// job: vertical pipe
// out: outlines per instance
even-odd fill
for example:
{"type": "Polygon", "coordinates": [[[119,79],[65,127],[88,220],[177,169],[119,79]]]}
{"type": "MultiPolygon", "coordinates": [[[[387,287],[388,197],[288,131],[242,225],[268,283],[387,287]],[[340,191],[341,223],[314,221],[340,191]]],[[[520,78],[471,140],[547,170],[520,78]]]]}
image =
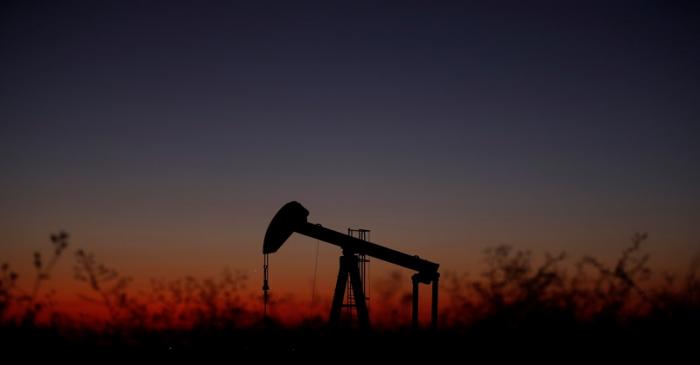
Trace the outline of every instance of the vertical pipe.
{"type": "Polygon", "coordinates": [[[438,300],[439,278],[439,273],[436,273],[432,283],[432,297],[431,320],[431,324],[433,329],[437,329],[438,319],[438,300]]]}
{"type": "Polygon", "coordinates": [[[414,274],[412,277],[412,326],[414,330],[418,330],[418,313],[419,285],[418,274],[414,274]]]}

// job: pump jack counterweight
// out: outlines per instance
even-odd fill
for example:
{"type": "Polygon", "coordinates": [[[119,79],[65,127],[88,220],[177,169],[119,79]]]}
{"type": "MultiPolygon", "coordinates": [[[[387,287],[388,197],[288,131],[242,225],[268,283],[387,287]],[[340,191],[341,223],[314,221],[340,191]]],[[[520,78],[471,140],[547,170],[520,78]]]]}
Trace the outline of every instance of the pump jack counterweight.
{"type": "Polygon", "coordinates": [[[412,278],[413,297],[412,302],[412,323],[414,328],[418,328],[418,283],[432,284],[431,328],[437,328],[438,311],[437,304],[438,296],[439,264],[397,251],[381,245],[335,231],[307,221],[308,211],[299,202],[293,201],[284,205],[273,218],[267,229],[263,245],[263,252],[265,256],[264,271],[264,282],[265,314],[267,309],[268,271],[268,262],[267,255],[276,252],[294,232],[338,246],[344,251],[339,260],[339,271],[333,298],[329,322],[332,327],[338,326],[348,278],[356,304],[360,328],[369,329],[370,325],[366,297],[362,280],[358,255],[365,255],[416,271],[412,278]]]}

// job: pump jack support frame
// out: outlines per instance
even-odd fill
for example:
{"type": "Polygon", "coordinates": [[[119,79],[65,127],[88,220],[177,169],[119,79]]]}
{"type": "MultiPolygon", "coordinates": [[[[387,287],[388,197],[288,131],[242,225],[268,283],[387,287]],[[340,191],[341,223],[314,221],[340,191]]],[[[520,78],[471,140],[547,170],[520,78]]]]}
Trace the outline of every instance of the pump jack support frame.
{"type": "Polygon", "coordinates": [[[331,326],[336,327],[339,322],[347,282],[349,276],[355,300],[361,328],[369,329],[369,317],[366,299],[359,270],[359,264],[357,254],[370,256],[417,272],[412,277],[412,324],[414,328],[418,329],[418,289],[419,283],[432,284],[431,324],[433,329],[437,328],[438,316],[438,302],[439,264],[380,245],[344,234],[307,221],[308,211],[298,202],[293,201],[288,203],[281,208],[273,218],[267,229],[263,245],[263,254],[275,253],[294,232],[338,246],[343,249],[343,254],[340,258],[340,266],[331,308],[330,321],[331,326]]]}
{"type": "Polygon", "coordinates": [[[339,271],[333,298],[330,316],[330,323],[332,327],[337,327],[341,313],[346,286],[349,277],[356,304],[360,328],[367,330],[370,326],[368,310],[365,295],[362,287],[362,283],[360,274],[358,257],[354,253],[344,252],[340,258],[339,263],[339,271]]]}

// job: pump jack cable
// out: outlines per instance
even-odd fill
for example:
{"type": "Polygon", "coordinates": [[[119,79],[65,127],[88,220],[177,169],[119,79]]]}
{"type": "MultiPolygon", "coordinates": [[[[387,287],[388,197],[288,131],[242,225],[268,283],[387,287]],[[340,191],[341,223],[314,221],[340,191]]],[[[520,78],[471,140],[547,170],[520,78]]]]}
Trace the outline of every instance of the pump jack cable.
{"type": "Polygon", "coordinates": [[[267,320],[267,309],[269,298],[268,292],[270,288],[269,287],[269,254],[264,254],[264,265],[263,269],[264,273],[263,286],[262,288],[263,292],[263,301],[264,305],[263,312],[263,316],[264,320],[267,320]]]}

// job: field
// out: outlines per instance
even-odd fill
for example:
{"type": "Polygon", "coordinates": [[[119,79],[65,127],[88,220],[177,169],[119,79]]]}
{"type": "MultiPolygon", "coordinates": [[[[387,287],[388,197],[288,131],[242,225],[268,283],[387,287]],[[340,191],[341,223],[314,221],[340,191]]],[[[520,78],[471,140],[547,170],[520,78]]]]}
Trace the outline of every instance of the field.
{"type": "MultiPolygon", "coordinates": [[[[613,353],[624,357],[643,357],[653,353],[671,356],[692,353],[697,342],[700,319],[700,261],[697,257],[686,274],[668,274],[656,281],[642,248],[647,235],[637,233],[613,265],[607,265],[592,257],[585,257],[573,265],[575,273],[565,271],[566,254],[546,255],[539,265],[534,265],[532,253],[503,246],[484,250],[484,271],[475,279],[452,272],[443,273],[439,328],[413,330],[395,308],[410,305],[410,295],[388,286],[378,294],[386,305],[374,307],[372,331],[360,331],[347,316],[338,328],[328,328],[324,309],[309,315],[293,315],[305,304],[286,299],[272,302],[280,309],[267,318],[262,317],[259,303],[247,289],[248,276],[239,272],[228,272],[218,278],[200,279],[189,277],[168,282],[152,282],[150,292],[132,293],[129,288],[130,278],[99,263],[95,256],[81,249],[72,252],[76,280],[84,283],[86,292],[80,298],[104,306],[106,316],[77,315],[60,310],[51,293],[42,291],[51,279],[51,271],[71,249],[67,232],[51,235],[51,253],[46,261],[39,251],[34,255],[35,279],[31,290],[17,286],[19,276],[8,263],[2,264],[2,279],[0,288],[1,340],[4,348],[20,353],[39,348],[58,354],[106,353],[205,354],[232,352],[248,356],[315,356],[323,354],[362,353],[382,354],[394,358],[470,354],[496,357],[545,356],[562,353],[590,356],[613,353]]],[[[394,273],[385,281],[390,283],[404,280],[399,273],[394,273]]]]}

